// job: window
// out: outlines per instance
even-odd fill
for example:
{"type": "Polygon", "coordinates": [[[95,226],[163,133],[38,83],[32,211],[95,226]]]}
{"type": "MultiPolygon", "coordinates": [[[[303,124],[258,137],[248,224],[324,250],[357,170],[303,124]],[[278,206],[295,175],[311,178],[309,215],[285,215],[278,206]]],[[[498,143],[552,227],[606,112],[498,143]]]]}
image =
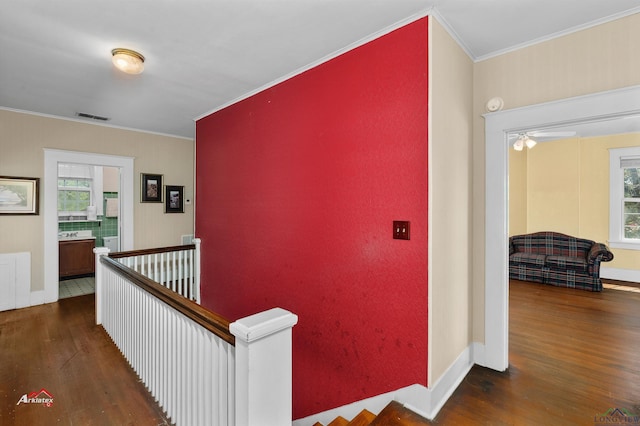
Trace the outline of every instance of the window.
{"type": "Polygon", "coordinates": [[[640,250],[640,147],[610,149],[610,238],[609,243],[611,247],[640,250]]]}
{"type": "Polygon", "coordinates": [[[86,211],[87,207],[91,205],[92,193],[92,179],[76,178],[58,178],[58,212],[65,213],[79,212],[86,211]]]}
{"type": "Polygon", "coordinates": [[[623,216],[624,221],[623,228],[623,234],[625,239],[631,239],[640,240],[640,159],[634,161],[639,164],[627,167],[623,167],[624,181],[623,216]]]}

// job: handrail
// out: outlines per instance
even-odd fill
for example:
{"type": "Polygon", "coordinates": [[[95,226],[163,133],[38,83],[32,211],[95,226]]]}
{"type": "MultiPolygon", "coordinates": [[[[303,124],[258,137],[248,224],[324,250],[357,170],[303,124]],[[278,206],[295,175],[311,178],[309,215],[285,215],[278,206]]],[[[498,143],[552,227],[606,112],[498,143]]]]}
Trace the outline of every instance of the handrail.
{"type": "MultiPolygon", "coordinates": [[[[299,321],[296,315],[281,308],[274,308],[239,319],[232,323],[220,315],[207,310],[195,302],[125,264],[126,254],[123,259],[110,259],[108,248],[100,247],[93,250],[96,255],[96,323],[102,325],[147,388],[176,425],[229,426],[249,426],[257,424],[280,425],[291,424],[292,400],[292,327],[299,321]]],[[[199,263],[199,239],[193,239],[196,246],[194,262],[199,263]]]]}
{"type": "Polygon", "coordinates": [[[121,258],[152,254],[166,253],[169,252],[179,251],[194,250],[195,248],[195,244],[189,244],[187,245],[183,245],[166,247],[158,248],[144,249],[128,251],[120,252],[109,253],[109,258],[121,258]]]}
{"type": "MultiPolygon", "coordinates": [[[[115,253],[108,256],[101,256],[99,261],[121,276],[128,279],[134,284],[175,309],[201,326],[230,344],[235,345],[235,337],[229,330],[230,321],[222,316],[206,309],[186,298],[172,291],[150,279],[112,259],[120,253],[115,253]]],[[[131,252],[124,252],[124,257],[131,256],[131,252]]],[[[159,250],[172,249],[169,247],[154,250],[159,250]]],[[[176,246],[181,249],[188,246],[176,246]]]]}

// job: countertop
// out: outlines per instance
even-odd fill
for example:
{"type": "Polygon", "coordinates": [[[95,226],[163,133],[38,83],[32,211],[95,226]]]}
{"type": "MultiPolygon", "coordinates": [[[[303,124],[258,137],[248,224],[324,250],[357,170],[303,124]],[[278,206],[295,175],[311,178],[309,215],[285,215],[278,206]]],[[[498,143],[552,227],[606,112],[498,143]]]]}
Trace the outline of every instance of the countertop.
{"type": "Polygon", "coordinates": [[[59,237],[58,239],[60,242],[65,241],[69,241],[88,240],[94,240],[97,238],[95,237],[78,236],[76,237],[59,237]]]}

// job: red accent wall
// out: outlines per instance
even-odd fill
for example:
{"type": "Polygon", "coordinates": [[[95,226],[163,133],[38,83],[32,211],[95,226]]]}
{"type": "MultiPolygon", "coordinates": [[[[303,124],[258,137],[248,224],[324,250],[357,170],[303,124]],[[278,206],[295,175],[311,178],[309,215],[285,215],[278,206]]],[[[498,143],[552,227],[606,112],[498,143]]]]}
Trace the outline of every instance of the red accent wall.
{"type": "Polygon", "coordinates": [[[197,129],[196,235],[202,239],[202,303],[232,320],[277,306],[299,315],[299,323],[293,329],[293,368],[294,418],[299,418],[416,383],[427,386],[427,21],[426,17],[198,121],[197,129]],[[392,220],[411,221],[410,241],[392,239],[392,220]]]}

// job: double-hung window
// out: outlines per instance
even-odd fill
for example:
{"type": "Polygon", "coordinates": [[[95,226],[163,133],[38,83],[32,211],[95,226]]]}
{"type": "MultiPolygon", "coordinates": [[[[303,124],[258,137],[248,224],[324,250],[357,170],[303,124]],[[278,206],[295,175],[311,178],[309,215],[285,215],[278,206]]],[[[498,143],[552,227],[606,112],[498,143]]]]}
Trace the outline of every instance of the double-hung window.
{"type": "Polygon", "coordinates": [[[614,248],[618,248],[640,250],[640,147],[632,147],[630,148],[619,148],[610,150],[610,210],[609,245],[614,248]]]}
{"type": "Polygon", "coordinates": [[[83,178],[58,178],[58,212],[65,214],[77,214],[86,211],[87,207],[91,205],[92,195],[92,180],[83,178]]]}

